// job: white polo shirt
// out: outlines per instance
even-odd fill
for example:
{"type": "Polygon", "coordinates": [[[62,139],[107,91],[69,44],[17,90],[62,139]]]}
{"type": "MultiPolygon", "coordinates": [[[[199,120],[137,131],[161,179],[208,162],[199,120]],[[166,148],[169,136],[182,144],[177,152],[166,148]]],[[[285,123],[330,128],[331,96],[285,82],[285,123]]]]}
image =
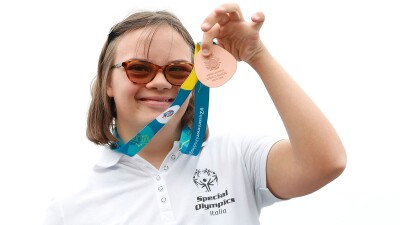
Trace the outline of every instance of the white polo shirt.
{"type": "Polygon", "coordinates": [[[147,225],[153,224],[160,225],[248,225],[259,224],[259,217],[261,208],[279,201],[266,187],[266,161],[269,150],[278,139],[267,137],[220,136],[210,138],[204,143],[201,153],[197,156],[191,156],[183,154],[179,151],[179,142],[176,143],[158,170],[139,156],[129,157],[106,148],[92,173],[85,188],[76,194],[62,200],[55,201],[47,211],[45,225],[147,225]]]}

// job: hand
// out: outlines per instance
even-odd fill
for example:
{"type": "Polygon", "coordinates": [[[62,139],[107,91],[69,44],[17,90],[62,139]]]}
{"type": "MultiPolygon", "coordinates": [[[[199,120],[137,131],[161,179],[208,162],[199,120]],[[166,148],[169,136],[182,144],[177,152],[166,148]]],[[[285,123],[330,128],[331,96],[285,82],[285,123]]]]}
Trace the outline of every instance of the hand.
{"type": "Polygon", "coordinates": [[[264,46],[261,41],[259,35],[259,31],[265,19],[265,15],[261,12],[256,13],[251,17],[251,21],[247,22],[244,19],[239,6],[233,2],[228,4],[224,4],[216,8],[204,21],[201,28],[204,32],[201,49],[204,56],[208,56],[212,54],[210,51],[210,47],[214,38],[216,38],[218,43],[217,44],[229,52],[239,61],[245,61],[251,64],[255,56],[263,50],[264,46]]]}

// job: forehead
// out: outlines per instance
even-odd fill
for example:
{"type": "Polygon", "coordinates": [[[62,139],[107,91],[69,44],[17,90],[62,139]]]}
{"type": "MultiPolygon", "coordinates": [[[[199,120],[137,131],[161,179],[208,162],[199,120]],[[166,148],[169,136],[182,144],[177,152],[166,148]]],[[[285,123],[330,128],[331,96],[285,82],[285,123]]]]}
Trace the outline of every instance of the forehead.
{"type": "Polygon", "coordinates": [[[186,61],[191,61],[192,52],[188,44],[179,33],[168,25],[161,25],[157,26],[152,26],[128,32],[121,37],[116,49],[115,60],[118,62],[134,58],[147,60],[155,63],[159,63],[179,60],[186,61]]]}

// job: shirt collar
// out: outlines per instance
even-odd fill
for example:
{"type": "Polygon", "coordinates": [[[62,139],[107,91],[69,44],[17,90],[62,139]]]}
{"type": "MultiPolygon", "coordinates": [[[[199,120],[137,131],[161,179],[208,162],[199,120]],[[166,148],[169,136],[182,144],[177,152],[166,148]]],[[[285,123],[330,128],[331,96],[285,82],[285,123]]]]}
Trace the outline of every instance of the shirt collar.
{"type": "Polygon", "coordinates": [[[117,164],[122,156],[123,154],[120,153],[112,150],[108,147],[104,147],[101,151],[100,156],[96,164],[96,165],[104,168],[108,168],[113,166],[117,164]]]}
{"type": "MultiPolygon", "coordinates": [[[[112,150],[108,147],[104,147],[96,164],[98,166],[105,168],[109,168],[117,164],[120,160],[123,155],[123,154],[112,150]]],[[[179,141],[175,141],[171,150],[171,152],[178,151],[179,149],[179,141]]],[[[202,147],[204,147],[206,145],[207,141],[206,141],[202,143],[202,147]]]]}

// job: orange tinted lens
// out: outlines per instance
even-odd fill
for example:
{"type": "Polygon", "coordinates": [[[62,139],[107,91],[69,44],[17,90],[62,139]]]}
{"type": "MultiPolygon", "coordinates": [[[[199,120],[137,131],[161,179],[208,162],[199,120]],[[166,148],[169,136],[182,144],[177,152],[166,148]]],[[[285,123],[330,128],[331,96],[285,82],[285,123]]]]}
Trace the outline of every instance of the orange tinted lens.
{"type": "Polygon", "coordinates": [[[150,82],[153,78],[154,69],[153,68],[150,63],[135,60],[133,61],[128,62],[125,68],[129,79],[133,82],[138,83],[146,83],[150,82]]]}
{"type": "Polygon", "coordinates": [[[168,81],[172,84],[177,85],[181,85],[187,78],[190,74],[193,68],[193,65],[188,63],[175,63],[177,64],[172,64],[168,66],[165,70],[165,75],[168,81]]]}

